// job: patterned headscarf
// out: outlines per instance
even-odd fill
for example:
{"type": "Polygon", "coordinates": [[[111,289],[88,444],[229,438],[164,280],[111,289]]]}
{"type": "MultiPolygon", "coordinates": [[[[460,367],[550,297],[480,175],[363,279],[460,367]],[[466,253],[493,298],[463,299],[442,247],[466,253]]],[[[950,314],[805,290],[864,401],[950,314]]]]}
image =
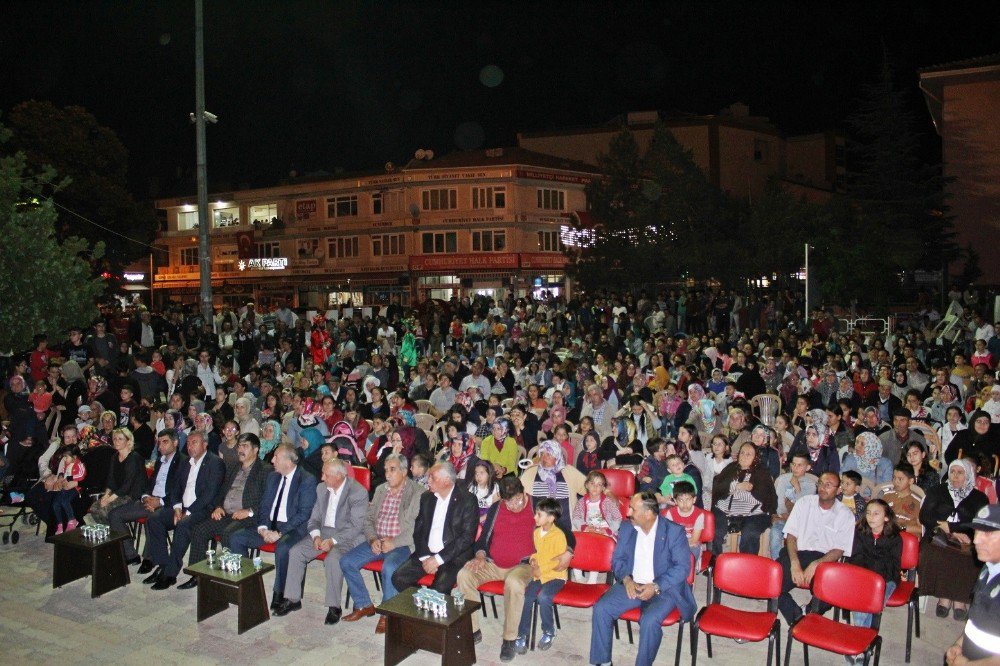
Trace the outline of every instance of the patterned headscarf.
{"type": "Polygon", "coordinates": [[[475,450],[475,441],[471,438],[467,432],[459,432],[457,437],[448,441],[448,460],[457,472],[461,472],[470,456],[472,456],[475,450]],[[451,447],[457,442],[461,442],[461,453],[457,456],[455,456],[451,447]]]}
{"type": "Polygon", "coordinates": [[[494,444],[498,452],[502,451],[506,439],[510,430],[511,423],[509,419],[505,417],[498,417],[494,423],[494,427],[500,427],[502,432],[501,436],[499,439],[494,436],[494,444]]]}
{"type": "Polygon", "coordinates": [[[855,447],[855,456],[857,464],[858,472],[864,476],[870,476],[875,473],[877,465],[883,454],[883,446],[881,441],[873,432],[863,432],[858,436],[856,441],[861,442],[861,448],[859,452],[857,445],[855,447]]]}
{"type": "Polygon", "coordinates": [[[689,401],[693,407],[696,407],[701,401],[705,399],[705,389],[699,384],[693,383],[688,388],[688,395],[689,401]]]}
{"type": "Polygon", "coordinates": [[[540,461],[541,455],[547,453],[555,458],[555,462],[552,467],[546,468],[539,463],[538,468],[538,475],[539,479],[546,483],[549,498],[556,495],[558,475],[565,466],[564,450],[560,444],[553,440],[545,440],[539,446],[538,453],[540,461]]]}
{"type": "Polygon", "coordinates": [[[950,473],[947,477],[947,488],[956,506],[967,497],[971,493],[975,486],[975,480],[976,476],[973,464],[968,458],[955,459],[949,466],[949,472],[952,467],[960,466],[965,471],[966,477],[965,483],[961,488],[956,488],[952,486],[950,478],[950,473]]]}
{"type": "Polygon", "coordinates": [[[826,445],[829,434],[828,417],[825,411],[821,409],[808,410],[807,414],[811,420],[809,428],[814,429],[818,436],[821,447],[826,445]]]}

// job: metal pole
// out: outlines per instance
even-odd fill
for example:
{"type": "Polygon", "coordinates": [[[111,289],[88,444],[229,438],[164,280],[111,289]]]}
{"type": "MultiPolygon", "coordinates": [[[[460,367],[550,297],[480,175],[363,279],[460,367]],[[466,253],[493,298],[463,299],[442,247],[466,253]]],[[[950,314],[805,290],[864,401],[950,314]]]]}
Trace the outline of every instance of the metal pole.
{"type": "Polygon", "coordinates": [[[810,313],[810,304],[809,300],[810,292],[810,281],[811,277],[809,269],[809,245],[807,242],[805,245],[805,310],[804,314],[806,323],[808,322],[810,313]]]}
{"type": "Polygon", "coordinates": [[[195,124],[196,128],[198,217],[199,221],[199,251],[200,297],[201,310],[204,322],[213,323],[213,302],[211,284],[211,264],[208,207],[205,119],[204,43],[203,0],[195,0],[196,98],[195,124]]]}

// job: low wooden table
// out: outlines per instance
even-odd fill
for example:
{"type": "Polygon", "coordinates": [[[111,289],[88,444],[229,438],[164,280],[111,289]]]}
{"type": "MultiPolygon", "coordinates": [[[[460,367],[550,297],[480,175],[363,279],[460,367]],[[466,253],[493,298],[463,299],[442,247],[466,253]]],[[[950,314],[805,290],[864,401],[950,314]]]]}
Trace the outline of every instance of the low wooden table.
{"type": "Polygon", "coordinates": [[[197,621],[200,622],[228,608],[230,604],[236,604],[238,609],[238,633],[240,634],[268,620],[270,617],[263,579],[264,574],[274,569],[274,565],[265,563],[260,569],[254,569],[252,559],[242,557],[242,570],[238,573],[231,573],[220,570],[217,558],[213,567],[208,565],[208,561],[204,560],[184,569],[184,572],[197,578],[197,621]]]}
{"type": "Polygon", "coordinates": [[[91,597],[95,598],[115,589],[126,586],[131,582],[123,546],[124,541],[132,536],[127,532],[112,532],[108,539],[100,541],[92,541],[85,538],[81,529],[78,528],[51,538],[54,545],[53,566],[53,589],[71,582],[91,575],[91,597]]]}
{"type": "Polygon", "coordinates": [[[447,597],[448,613],[446,617],[436,618],[429,611],[417,609],[411,596],[418,590],[412,587],[398,593],[395,597],[377,607],[376,612],[387,617],[387,629],[385,635],[384,666],[394,666],[418,650],[424,650],[442,655],[442,666],[469,666],[476,662],[471,617],[473,613],[479,610],[481,604],[476,601],[467,600],[461,610],[455,606],[451,597],[447,597]]]}

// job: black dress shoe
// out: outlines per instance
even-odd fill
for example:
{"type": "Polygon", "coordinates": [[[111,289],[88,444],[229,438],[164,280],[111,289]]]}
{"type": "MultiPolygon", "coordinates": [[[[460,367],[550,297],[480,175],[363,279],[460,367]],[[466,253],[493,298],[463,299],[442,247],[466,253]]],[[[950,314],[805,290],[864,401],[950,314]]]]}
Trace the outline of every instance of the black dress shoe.
{"type": "Polygon", "coordinates": [[[342,613],[342,609],[338,607],[330,607],[327,614],[325,621],[325,625],[335,625],[340,621],[342,613]]]}
{"type": "Polygon", "coordinates": [[[290,612],[299,610],[302,608],[301,601],[297,601],[293,602],[284,598],[276,609],[275,608],[274,614],[279,617],[287,615],[290,612]]]}
{"type": "Polygon", "coordinates": [[[282,595],[275,593],[272,599],[270,606],[270,610],[273,612],[277,610],[281,605],[285,598],[282,595]]]}
{"type": "MultiPolygon", "coordinates": [[[[140,556],[136,555],[135,557],[128,560],[126,562],[127,565],[130,566],[138,564],[142,561],[140,556]]],[[[140,573],[142,572],[137,572],[140,573]]]]}
{"type": "Polygon", "coordinates": [[[153,584],[151,589],[156,590],[164,590],[169,588],[173,586],[176,582],[176,577],[165,576],[160,578],[157,582],[153,584]]]}
{"type": "Polygon", "coordinates": [[[476,630],[473,634],[473,639],[475,644],[477,644],[481,643],[483,639],[482,635],[481,630],[476,630]]]}
{"type": "Polygon", "coordinates": [[[161,569],[157,567],[153,572],[153,573],[144,579],[142,580],[143,584],[149,585],[153,584],[157,582],[161,576],[161,569]]]}
{"type": "Polygon", "coordinates": [[[178,585],[178,589],[185,590],[196,588],[198,584],[198,579],[192,575],[189,580],[182,584],[178,585]]]}
{"type": "Polygon", "coordinates": [[[152,571],[154,567],[153,562],[147,559],[141,561],[141,565],[137,571],[137,574],[141,575],[146,574],[152,571]]]}

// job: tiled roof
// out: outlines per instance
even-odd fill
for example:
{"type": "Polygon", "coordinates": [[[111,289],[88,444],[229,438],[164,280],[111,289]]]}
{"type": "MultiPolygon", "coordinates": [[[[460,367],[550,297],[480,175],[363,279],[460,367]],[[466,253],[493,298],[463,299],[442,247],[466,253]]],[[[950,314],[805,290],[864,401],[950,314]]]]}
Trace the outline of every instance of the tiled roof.
{"type": "Polygon", "coordinates": [[[929,73],[994,66],[1000,65],[1000,53],[993,54],[943,63],[919,69],[919,73],[929,73]]]}
{"type": "Polygon", "coordinates": [[[428,160],[413,159],[403,167],[403,171],[425,170],[447,168],[468,168],[513,165],[519,165],[591,173],[600,173],[597,168],[586,163],[540,153],[517,147],[505,147],[493,149],[454,152],[428,160]]]}

